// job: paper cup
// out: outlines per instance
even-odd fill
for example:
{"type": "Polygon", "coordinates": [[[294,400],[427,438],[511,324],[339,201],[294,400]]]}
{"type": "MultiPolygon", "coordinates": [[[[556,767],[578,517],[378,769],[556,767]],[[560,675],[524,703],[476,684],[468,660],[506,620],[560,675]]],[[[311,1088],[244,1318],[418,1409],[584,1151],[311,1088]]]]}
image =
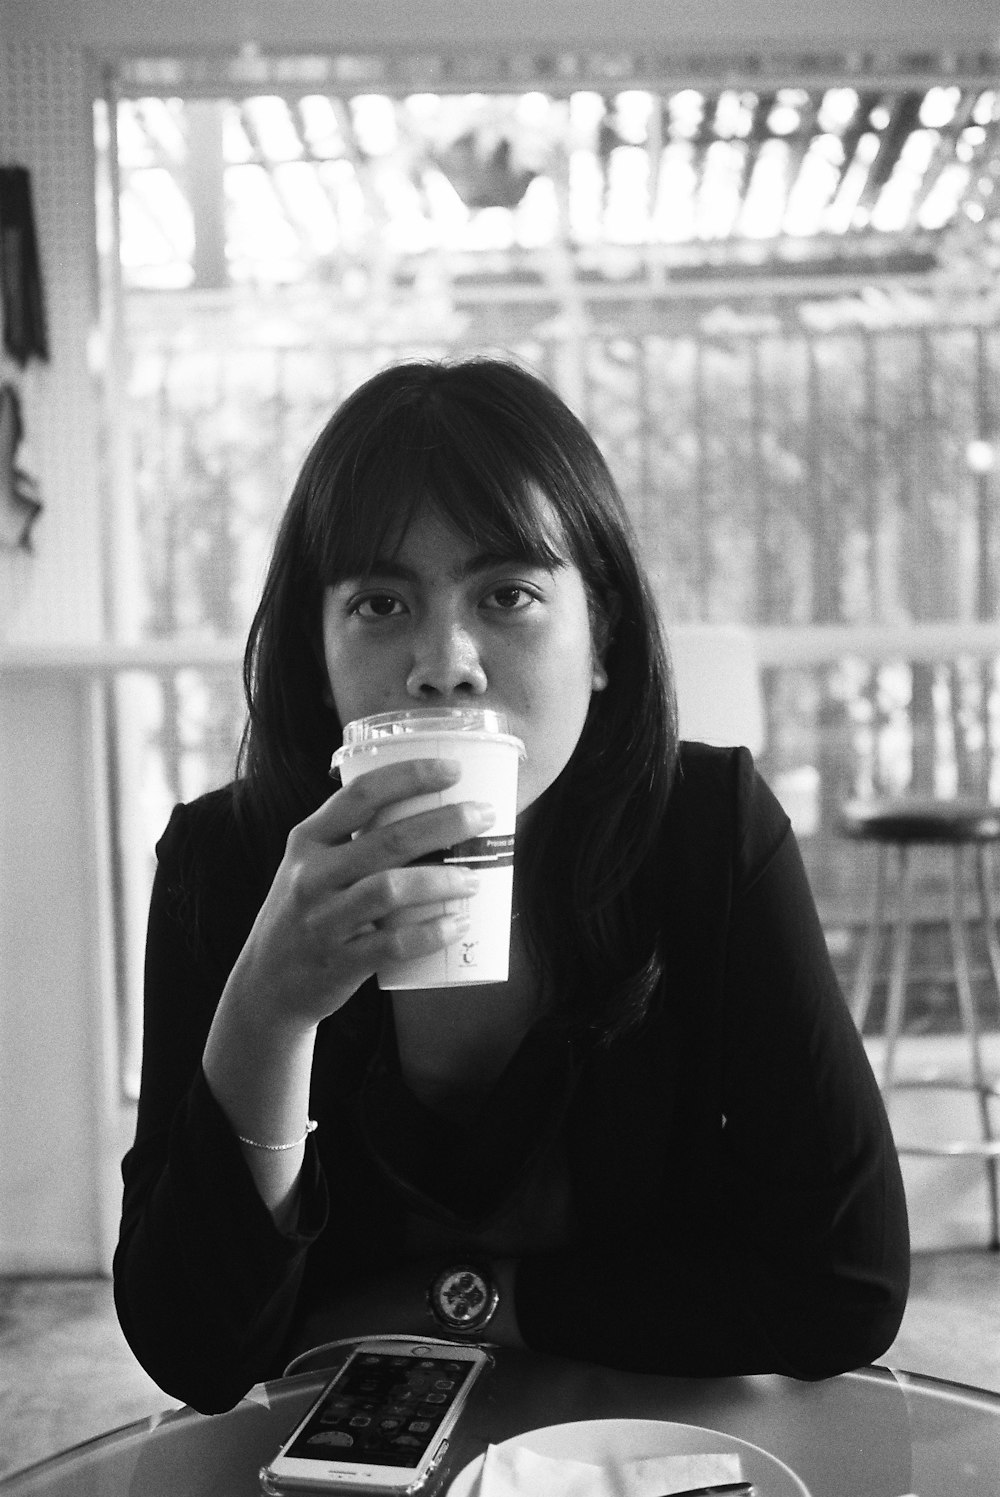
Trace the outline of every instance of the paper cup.
{"type": "Polygon", "coordinates": [[[497,816],[489,832],[423,859],[467,867],[480,874],[480,887],[475,896],[448,904],[467,916],[472,924],[460,940],[428,956],[384,966],[376,974],[383,990],[413,989],[506,981],[508,977],[518,765],[525,752],[523,741],[507,733],[504,715],[487,709],[416,709],[404,712],[379,714],[347,723],[342,747],[333,755],[333,768],[338,770],[345,786],[377,766],[415,758],[450,758],[461,764],[461,776],[456,785],[389,806],[380,819],[382,824],[446,804],[469,800],[491,803],[497,816]]]}

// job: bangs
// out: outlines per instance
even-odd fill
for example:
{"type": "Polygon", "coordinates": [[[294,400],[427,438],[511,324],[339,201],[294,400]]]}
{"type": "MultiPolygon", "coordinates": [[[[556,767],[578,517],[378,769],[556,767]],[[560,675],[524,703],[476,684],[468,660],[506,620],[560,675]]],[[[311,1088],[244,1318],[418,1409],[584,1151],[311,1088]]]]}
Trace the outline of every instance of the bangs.
{"type": "Polygon", "coordinates": [[[390,418],[377,422],[351,460],[349,472],[341,469],[322,495],[314,494],[316,557],[322,587],[372,572],[376,561],[393,557],[411,524],[422,510],[435,510],[479,550],[553,570],[570,560],[570,544],[549,484],[526,453],[519,453],[466,412],[446,411],[440,408],[387,413],[390,418]],[[553,506],[547,514],[545,499],[553,506]]]}

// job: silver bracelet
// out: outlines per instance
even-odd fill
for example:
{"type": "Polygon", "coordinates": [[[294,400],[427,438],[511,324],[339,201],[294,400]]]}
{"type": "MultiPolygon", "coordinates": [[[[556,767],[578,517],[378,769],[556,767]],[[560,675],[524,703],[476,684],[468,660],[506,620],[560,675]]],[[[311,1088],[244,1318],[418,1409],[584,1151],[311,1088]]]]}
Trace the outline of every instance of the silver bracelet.
{"type": "Polygon", "coordinates": [[[305,1133],[299,1138],[287,1143],[272,1144],[264,1143],[242,1135],[237,1135],[239,1141],[253,1148],[269,1152],[280,1152],[292,1149],[304,1143],[308,1137],[317,1129],[318,1123],[310,1118],[307,1122],[305,1133]]]}

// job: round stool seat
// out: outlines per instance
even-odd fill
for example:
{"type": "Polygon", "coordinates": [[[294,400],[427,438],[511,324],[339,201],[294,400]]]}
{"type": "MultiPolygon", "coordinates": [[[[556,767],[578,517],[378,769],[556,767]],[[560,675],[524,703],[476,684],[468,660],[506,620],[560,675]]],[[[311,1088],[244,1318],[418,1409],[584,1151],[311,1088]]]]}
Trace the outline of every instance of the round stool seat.
{"type": "Polygon", "coordinates": [[[894,800],[849,802],[841,811],[841,832],[854,839],[900,844],[915,843],[960,844],[1000,842],[1000,807],[969,799],[942,800],[905,797],[894,800]]]}

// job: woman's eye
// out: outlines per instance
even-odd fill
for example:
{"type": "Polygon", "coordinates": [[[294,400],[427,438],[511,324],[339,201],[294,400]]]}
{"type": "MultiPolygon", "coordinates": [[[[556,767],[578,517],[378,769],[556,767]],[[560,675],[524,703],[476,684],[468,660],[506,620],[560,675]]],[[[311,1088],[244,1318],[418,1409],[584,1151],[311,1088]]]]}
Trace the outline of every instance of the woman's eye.
{"type": "Polygon", "coordinates": [[[398,599],[389,594],[373,594],[360,599],[353,606],[352,611],[363,619],[383,619],[391,617],[398,611],[402,609],[402,605],[398,599]]]}
{"type": "Polygon", "coordinates": [[[495,610],[510,612],[520,611],[529,606],[537,600],[525,588],[512,584],[496,587],[487,595],[486,602],[487,606],[495,610]]]}

